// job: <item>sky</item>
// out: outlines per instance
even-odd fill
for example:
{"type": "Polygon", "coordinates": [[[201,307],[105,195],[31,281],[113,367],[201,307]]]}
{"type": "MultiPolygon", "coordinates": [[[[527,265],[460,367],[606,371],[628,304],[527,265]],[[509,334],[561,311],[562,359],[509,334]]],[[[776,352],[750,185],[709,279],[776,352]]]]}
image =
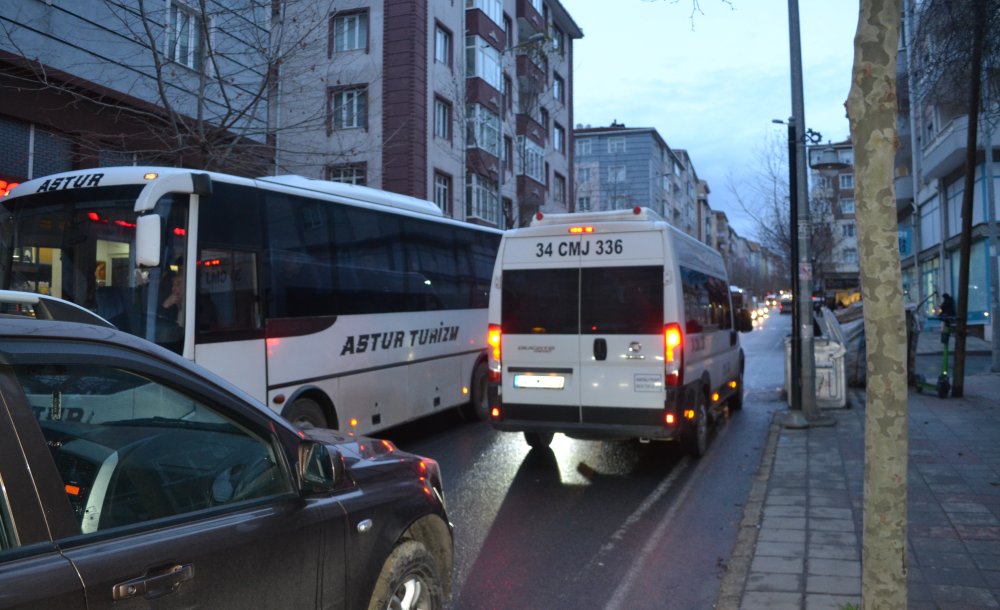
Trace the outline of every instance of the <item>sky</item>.
{"type": "MultiPolygon", "coordinates": [[[[788,0],[698,0],[702,12],[692,15],[693,0],[560,0],[585,35],[574,43],[573,79],[574,124],[589,126],[609,126],[614,120],[629,127],[655,127],[670,148],[687,150],[699,178],[709,182],[711,208],[724,212],[742,237],[755,239],[757,231],[754,221],[742,210],[731,191],[730,183],[747,184],[769,139],[787,136],[787,127],[771,121],[792,116],[788,0]]],[[[798,0],[806,127],[822,134],[823,141],[844,141],[850,133],[844,106],[850,87],[854,39],[859,13],[859,0],[798,0]]]]}

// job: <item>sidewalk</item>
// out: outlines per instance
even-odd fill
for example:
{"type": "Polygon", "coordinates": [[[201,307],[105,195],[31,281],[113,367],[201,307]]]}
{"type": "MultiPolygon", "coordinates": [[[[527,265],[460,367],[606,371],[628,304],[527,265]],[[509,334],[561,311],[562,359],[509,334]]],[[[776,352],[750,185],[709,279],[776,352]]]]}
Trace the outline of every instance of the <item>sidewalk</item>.
{"type": "MultiPolygon", "coordinates": [[[[784,410],[775,415],[762,463],[745,510],[737,544],[723,580],[716,608],[745,610],[794,608],[843,610],[849,604],[861,608],[861,542],[863,507],[865,397],[863,391],[853,391],[848,408],[823,411],[837,420],[835,427],[794,430],[781,426],[784,410]]],[[[910,609],[1000,608],[1000,373],[984,373],[965,377],[965,398],[940,400],[934,395],[909,393],[908,596],[910,609]]]]}

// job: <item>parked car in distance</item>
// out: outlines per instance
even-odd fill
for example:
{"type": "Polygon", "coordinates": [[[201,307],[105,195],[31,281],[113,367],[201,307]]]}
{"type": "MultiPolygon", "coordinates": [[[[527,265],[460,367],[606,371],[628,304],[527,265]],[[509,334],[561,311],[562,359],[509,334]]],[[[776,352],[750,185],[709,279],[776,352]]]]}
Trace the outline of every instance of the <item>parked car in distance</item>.
{"type": "Polygon", "coordinates": [[[791,314],[793,311],[793,298],[790,296],[782,296],[779,302],[779,314],[791,314]]]}
{"type": "Polygon", "coordinates": [[[392,443],[323,429],[299,430],[244,393],[195,364],[146,341],[105,326],[0,314],[0,575],[0,608],[106,609],[124,607],[167,608],[443,608],[450,596],[453,544],[438,463],[397,449],[392,443]]]}

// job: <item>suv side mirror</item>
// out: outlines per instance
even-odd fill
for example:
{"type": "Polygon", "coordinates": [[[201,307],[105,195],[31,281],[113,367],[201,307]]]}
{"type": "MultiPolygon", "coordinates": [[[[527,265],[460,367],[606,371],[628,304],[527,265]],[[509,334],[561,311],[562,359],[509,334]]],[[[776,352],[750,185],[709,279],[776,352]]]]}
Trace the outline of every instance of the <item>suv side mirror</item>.
{"type": "Polygon", "coordinates": [[[343,458],[339,451],[319,442],[311,441],[303,441],[299,447],[299,477],[303,491],[331,491],[340,487],[346,476],[343,458]]]}

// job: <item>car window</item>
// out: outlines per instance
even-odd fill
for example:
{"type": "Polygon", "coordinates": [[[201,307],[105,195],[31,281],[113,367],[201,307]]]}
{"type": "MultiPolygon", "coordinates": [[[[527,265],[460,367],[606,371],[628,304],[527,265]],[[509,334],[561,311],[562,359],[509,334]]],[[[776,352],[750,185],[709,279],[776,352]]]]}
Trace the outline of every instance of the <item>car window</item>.
{"type": "Polygon", "coordinates": [[[14,547],[16,543],[14,536],[14,531],[11,523],[9,508],[5,491],[6,487],[4,483],[2,475],[0,475],[0,552],[14,547]]]}
{"type": "Polygon", "coordinates": [[[118,368],[99,365],[22,364],[12,367],[29,401],[54,460],[82,533],[89,533],[292,491],[291,484],[270,443],[200,400],[140,374],[118,368]]]}

